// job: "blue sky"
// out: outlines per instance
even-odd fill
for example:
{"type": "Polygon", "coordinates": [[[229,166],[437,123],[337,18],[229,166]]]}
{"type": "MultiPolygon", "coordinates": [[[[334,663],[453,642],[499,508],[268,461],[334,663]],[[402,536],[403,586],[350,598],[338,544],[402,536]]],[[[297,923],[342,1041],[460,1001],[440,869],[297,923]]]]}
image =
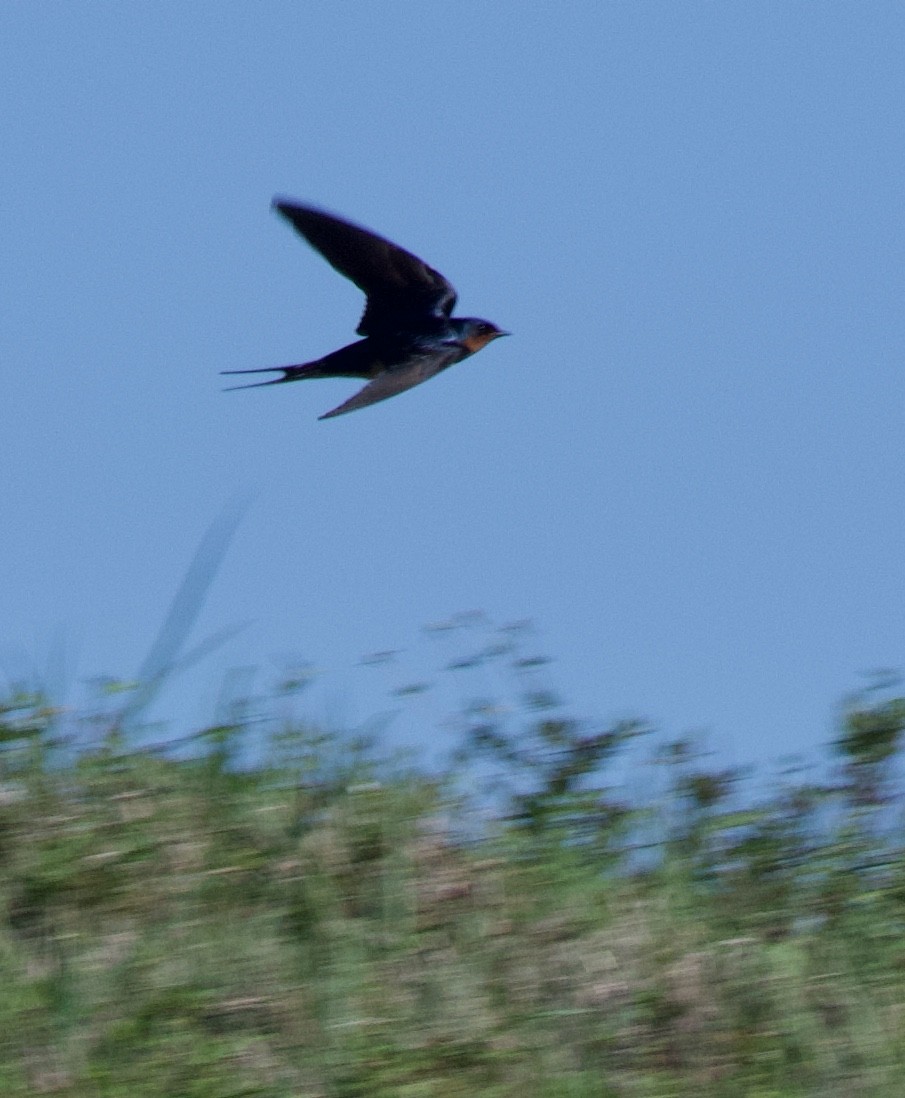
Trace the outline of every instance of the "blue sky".
{"type": "MultiPolygon", "coordinates": [[[[63,649],[67,698],[94,674],[135,675],[203,532],[238,494],[252,501],[212,588],[193,640],[244,621],[249,628],[172,688],[159,710],[179,723],[208,719],[225,669],[255,666],[263,688],[284,660],[310,660],[321,670],[309,713],[352,723],[388,707],[387,689],[440,667],[423,625],[480,607],[497,623],[530,617],[572,712],[602,719],[644,714],[670,736],[699,731],[724,759],[743,763],[811,749],[830,738],[838,699],[877,667],[905,668],[903,454],[905,9],[899,3],[626,3],[522,4],[288,3],[120,4],[84,2],[0,5],[2,308],[0,327],[3,537],[0,541],[0,663],[8,679],[43,669],[63,649]],[[404,396],[331,422],[315,420],[352,391],[339,380],[224,395],[218,371],[309,360],[351,340],[362,299],[268,209],[275,192],[319,203],[378,230],[436,265],[459,288],[461,313],[488,317],[515,334],[404,396]],[[357,666],[363,653],[400,648],[399,663],[377,670],[357,666]]],[[[399,736],[436,742],[453,698],[438,688],[396,722],[399,736]]]]}

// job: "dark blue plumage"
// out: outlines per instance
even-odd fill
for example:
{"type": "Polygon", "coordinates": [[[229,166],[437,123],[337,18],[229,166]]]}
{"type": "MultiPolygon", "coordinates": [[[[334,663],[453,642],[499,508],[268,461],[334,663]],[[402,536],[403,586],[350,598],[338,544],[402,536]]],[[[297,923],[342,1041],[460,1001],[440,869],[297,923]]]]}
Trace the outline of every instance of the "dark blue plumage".
{"type": "Polygon", "coordinates": [[[417,257],[376,234],[321,210],[277,199],[273,205],[336,270],[355,283],[366,295],[366,306],[357,330],[364,338],[310,363],[274,368],[222,371],[227,374],[280,372],[283,376],[234,388],[246,388],[314,378],[350,377],[367,379],[368,383],[354,396],[320,418],[330,418],[384,400],[418,384],[476,352],[493,339],[509,334],[487,320],[451,317],[457,298],[455,288],[439,273],[417,257]]]}

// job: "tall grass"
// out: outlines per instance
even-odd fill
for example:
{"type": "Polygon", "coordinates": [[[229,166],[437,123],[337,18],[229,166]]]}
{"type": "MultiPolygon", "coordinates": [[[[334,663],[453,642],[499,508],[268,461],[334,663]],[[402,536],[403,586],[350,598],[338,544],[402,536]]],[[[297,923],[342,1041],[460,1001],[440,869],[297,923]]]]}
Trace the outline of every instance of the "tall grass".
{"type": "Polygon", "coordinates": [[[845,705],[826,778],[789,773],[766,788],[735,772],[713,771],[690,743],[656,744],[640,722],[598,729],[566,716],[552,692],[535,688],[537,667],[510,643],[489,654],[522,675],[519,708],[474,702],[460,713],[461,750],[455,769],[439,777],[385,759],[368,744],[307,724],[276,695],[250,719],[239,705],[230,719],[197,731],[189,751],[139,749],[114,710],[85,715],[59,714],[38,694],[12,690],[0,707],[0,1092],[4,1095],[373,1098],[600,1098],[604,1096],[901,1096],[905,1077],[905,864],[895,772],[905,720],[905,701],[887,689],[859,695],[845,705]],[[627,757],[652,780],[630,796],[612,777],[615,763],[627,757]],[[81,748],[66,746],[75,721],[81,748]],[[475,796],[479,776],[491,792],[475,796]]]}

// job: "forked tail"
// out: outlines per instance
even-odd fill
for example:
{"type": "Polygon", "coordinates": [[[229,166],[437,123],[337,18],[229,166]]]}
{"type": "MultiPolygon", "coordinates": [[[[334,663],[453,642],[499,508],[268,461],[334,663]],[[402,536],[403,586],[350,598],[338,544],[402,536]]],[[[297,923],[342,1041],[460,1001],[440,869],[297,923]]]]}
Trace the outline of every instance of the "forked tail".
{"type": "Polygon", "coordinates": [[[302,364],[278,367],[220,371],[224,375],[240,375],[270,373],[278,373],[283,375],[266,381],[227,387],[226,391],[279,384],[299,380],[315,378],[348,377],[368,378],[372,376],[375,358],[370,340],[360,340],[314,361],[302,364]]]}
{"type": "Polygon", "coordinates": [[[296,365],[292,366],[221,371],[221,374],[229,375],[272,373],[281,373],[283,376],[264,381],[226,387],[223,391],[233,391],[241,389],[279,384],[312,376],[320,376],[316,369],[308,373],[304,373],[308,369],[308,365],[296,365]]]}

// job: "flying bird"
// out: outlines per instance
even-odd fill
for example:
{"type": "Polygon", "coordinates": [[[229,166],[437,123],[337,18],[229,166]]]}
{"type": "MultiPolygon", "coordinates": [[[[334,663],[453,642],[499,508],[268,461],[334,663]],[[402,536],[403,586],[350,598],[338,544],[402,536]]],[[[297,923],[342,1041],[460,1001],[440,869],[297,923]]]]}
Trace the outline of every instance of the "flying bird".
{"type": "Polygon", "coordinates": [[[451,315],[457,300],[456,290],[442,274],[399,246],[366,229],[318,209],[275,198],[273,207],[340,273],[357,285],[366,295],[365,308],[356,332],[362,339],[309,363],[261,369],[222,371],[226,374],[282,373],[281,377],[231,388],[249,388],[315,378],[348,377],[366,379],[368,383],[352,397],[319,418],[328,419],[387,399],[427,380],[448,367],[472,355],[494,339],[510,334],[489,321],[473,318],[456,318],[451,315]]]}

